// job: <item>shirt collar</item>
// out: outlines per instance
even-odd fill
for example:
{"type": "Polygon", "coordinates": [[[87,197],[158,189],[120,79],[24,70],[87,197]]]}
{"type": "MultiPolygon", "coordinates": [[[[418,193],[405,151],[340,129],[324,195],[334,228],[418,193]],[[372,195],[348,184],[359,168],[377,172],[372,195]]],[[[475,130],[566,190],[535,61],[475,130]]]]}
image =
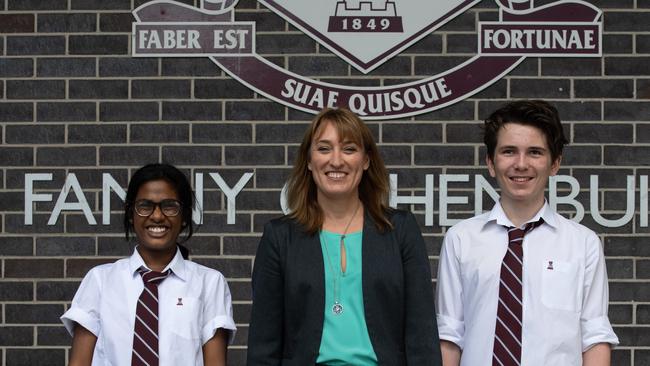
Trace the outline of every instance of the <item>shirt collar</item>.
{"type": "MultiPolygon", "coordinates": [[[[495,223],[502,226],[513,227],[515,226],[507,216],[504,211],[500,203],[501,202],[497,202],[492,209],[489,214],[488,219],[485,224],[486,225],[489,223],[495,223]]],[[[548,203],[545,199],[543,207],[526,223],[533,222],[537,222],[540,218],[544,220],[544,222],[554,228],[556,228],[558,223],[553,211],[548,204],[548,203]]]]}
{"type": "MultiPolygon", "coordinates": [[[[175,254],[170,263],[164,268],[163,272],[170,269],[173,274],[178,277],[182,280],[186,280],[187,274],[185,263],[181,253],[179,249],[177,249],[175,254]]],[[[129,259],[129,268],[130,272],[135,276],[137,274],[137,270],[141,267],[148,268],[144,261],[137,250],[137,245],[132,255],[129,259]]]]}

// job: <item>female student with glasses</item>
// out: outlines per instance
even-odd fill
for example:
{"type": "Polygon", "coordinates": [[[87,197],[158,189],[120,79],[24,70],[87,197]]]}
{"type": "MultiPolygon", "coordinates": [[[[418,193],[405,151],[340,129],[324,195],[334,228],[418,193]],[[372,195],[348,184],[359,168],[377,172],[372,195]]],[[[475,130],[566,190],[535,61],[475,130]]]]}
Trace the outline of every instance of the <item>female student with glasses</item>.
{"type": "Polygon", "coordinates": [[[125,201],[124,220],[125,234],[128,241],[131,234],[135,234],[136,246],[132,256],[113,263],[98,266],[90,270],[83,280],[68,310],[61,318],[67,329],[73,336],[69,365],[191,365],[226,365],[226,348],[236,329],[232,315],[231,295],[223,275],[217,271],[187,260],[189,251],[178,242],[184,232],[181,242],[188,240],[194,232],[192,217],[195,198],[186,176],[173,166],[165,164],[149,164],[136,171],[130,181],[125,201]]]}

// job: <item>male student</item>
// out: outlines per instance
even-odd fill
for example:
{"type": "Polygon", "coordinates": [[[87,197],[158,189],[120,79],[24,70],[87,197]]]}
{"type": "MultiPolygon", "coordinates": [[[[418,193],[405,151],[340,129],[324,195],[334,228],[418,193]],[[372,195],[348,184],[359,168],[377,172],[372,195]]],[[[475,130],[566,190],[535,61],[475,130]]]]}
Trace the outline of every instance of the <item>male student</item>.
{"type": "Polygon", "coordinates": [[[484,124],[484,141],[487,148],[486,161],[490,175],[495,178],[501,191],[499,200],[490,212],[465,220],[450,228],[445,237],[440,256],[437,290],[437,317],[444,365],[480,366],[484,365],[561,366],[610,364],[611,345],[619,344],[608,319],[608,288],[605,262],[599,239],[593,231],[554,212],[545,200],[544,192],[550,176],[555,175],[559,170],[563,145],[566,141],[556,108],[545,102],[521,100],[509,103],[491,114],[484,124]]]}

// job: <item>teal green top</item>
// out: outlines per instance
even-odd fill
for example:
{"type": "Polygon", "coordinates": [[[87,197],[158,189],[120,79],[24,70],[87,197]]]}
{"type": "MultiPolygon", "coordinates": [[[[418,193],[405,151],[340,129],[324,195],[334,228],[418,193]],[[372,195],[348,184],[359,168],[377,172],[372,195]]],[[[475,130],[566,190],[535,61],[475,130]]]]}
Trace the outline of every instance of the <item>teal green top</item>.
{"type": "Polygon", "coordinates": [[[347,266],[345,275],[341,273],[341,257],[340,242],[341,234],[324,231],[320,234],[321,247],[324,259],[325,277],[325,311],[323,330],[317,363],[330,366],[349,365],[378,365],[377,358],[370,340],[365,318],[362,283],[362,232],[347,234],[344,241],[346,253],[347,266]],[[338,302],[343,306],[343,312],[337,315],[332,310],[335,302],[334,289],[334,276],[337,276],[337,288],[338,302]]]}

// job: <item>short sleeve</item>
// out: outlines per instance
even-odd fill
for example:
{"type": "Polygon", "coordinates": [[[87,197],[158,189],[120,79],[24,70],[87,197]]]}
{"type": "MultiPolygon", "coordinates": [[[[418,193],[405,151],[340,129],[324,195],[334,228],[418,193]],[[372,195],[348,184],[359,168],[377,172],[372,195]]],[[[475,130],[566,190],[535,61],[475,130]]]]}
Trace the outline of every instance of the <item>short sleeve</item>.
{"type": "Polygon", "coordinates": [[[92,269],[87,274],[82,281],[72,301],[71,306],[60,318],[70,335],[74,336],[74,331],[75,323],[77,323],[98,337],[100,330],[100,315],[99,311],[100,307],[102,289],[102,285],[100,275],[96,269],[92,269]]]}
{"type": "Polygon", "coordinates": [[[236,330],[233,315],[231,295],[227,282],[221,273],[216,272],[206,283],[205,296],[203,303],[203,316],[204,322],[201,332],[201,341],[203,345],[212,338],[220,327],[229,331],[229,345],[233,342],[236,330]]]}
{"type": "Polygon", "coordinates": [[[587,239],[587,251],[586,264],[583,288],[584,294],[582,307],[581,322],[582,344],[583,352],[587,350],[597,343],[608,343],[612,345],[617,345],[619,341],[613,330],[608,317],[608,304],[609,300],[607,275],[604,255],[598,237],[592,231],[587,239]]]}
{"type": "Polygon", "coordinates": [[[449,341],[455,343],[462,349],[464,345],[464,320],[462,296],[463,292],[459,260],[456,254],[455,248],[458,243],[458,238],[452,227],[445,236],[442,247],[439,260],[436,291],[437,320],[440,339],[449,341]]]}

